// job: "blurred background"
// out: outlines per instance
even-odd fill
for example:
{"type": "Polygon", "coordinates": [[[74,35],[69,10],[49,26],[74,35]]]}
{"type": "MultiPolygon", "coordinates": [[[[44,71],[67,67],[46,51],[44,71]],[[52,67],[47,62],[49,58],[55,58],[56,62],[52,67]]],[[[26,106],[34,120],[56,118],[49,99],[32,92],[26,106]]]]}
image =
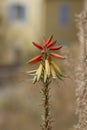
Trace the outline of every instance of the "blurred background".
{"type": "Polygon", "coordinates": [[[37,42],[42,43],[42,39],[44,36],[47,38],[52,34],[54,35],[54,39],[57,39],[59,44],[60,42],[64,46],[60,52],[62,55],[66,55],[67,59],[64,61],[57,61],[60,67],[63,72],[71,77],[70,79],[66,79],[62,82],[60,81],[52,82],[50,87],[52,88],[50,92],[51,94],[51,106],[50,108],[52,112],[53,124],[53,130],[73,130],[72,126],[77,123],[78,119],[75,113],[76,100],[75,99],[75,86],[76,88],[74,70],[78,60],[78,56],[80,52],[80,44],[77,37],[78,29],[76,28],[75,15],[80,13],[81,11],[86,10],[87,6],[87,0],[29,0],[0,0],[0,130],[40,130],[41,119],[40,115],[41,115],[43,111],[43,107],[41,104],[41,99],[42,99],[40,91],[41,89],[41,84],[32,85],[31,77],[27,77],[26,71],[32,69],[37,68],[38,64],[36,65],[26,65],[26,61],[39,52],[36,48],[33,47],[32,42],[33,41],[37,42]]]}

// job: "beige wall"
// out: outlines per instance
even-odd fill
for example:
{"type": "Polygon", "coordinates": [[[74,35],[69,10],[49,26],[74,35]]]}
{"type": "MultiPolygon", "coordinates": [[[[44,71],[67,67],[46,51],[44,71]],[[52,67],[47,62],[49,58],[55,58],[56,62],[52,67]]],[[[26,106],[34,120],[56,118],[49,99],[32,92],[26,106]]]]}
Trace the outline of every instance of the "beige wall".
{"type": "MultiPolygon", "coordinates": [[[[14,47],[15,47],[19,46],[18,47],[22,52],[22,56],[26,56],[26,54],[30,53],[28,52],[32,53],[36,49],[34,48],[33,50],[32,46],[33,48],[32,43],[32,41],[41,41],[43,34],[44,36],[45,31],[44,22],[45,22],[44,18],[45,16],[44,11],[45,9],[44,4],[44,0],[4,0],[3,2],[2,0],[3,9],[2,13],[3,13],[6,25],[5,29],[5,33],[6,45],[4,46],[8,46],[6,48],[6,53],[7,57],[2,59],[5,59],[5,62],[13,62],[14,58],[15,60],[14,47]],[[27,8],[27,20],[23,23],[19,22],[11,23],[10,24],[7,18],[7,7],[12,3],[20,3],[24,4],[27,8]]],[[[4,26],[3,27],[4,29],[4,26]]]]}
{"type": "Polygon", "coordinates": [[[47,7],[46,11],[47,9],[46,20],[46,29],[47,31],[46,32],[48,36],[50,33],[53,33],[57,39],[58,39],[66,43],[73,43],[71,42],[76,41],[77,37],[76,34],[77,32],[75,20],[75,14],[76,14],[80,13],[83,8],[84,1],[82,0],[78,0],[80,1],[76,0],[77,1],[72,0],[48,0],[47,3],[47,7]],[[69,3],[70,9],[70,16],[69,25],[64,27],[60,25],[58,18],[59,20],[59,9],[62,3],[63,4],[65,1],[68,5],[69,3]]]}
{"type": "MultiPolygon", "coordinates": [[[[16,38],[16,36],[20,38],[20,37],[26,39],[26,41],[29,41],[28,45],[27,46],[29,45],[29,47],[31,46],[30,42],[33,40],[31,39],[38,41],[43,33],[44,33],[44,18],[43,20],[44,13],[42,17],[43,7],[43,0],[36,0],[38,1],[34,0],[20,0],[17,2],[25,4],[27,8],[27,21],[23,24],[20,23],[22,22],[16,23],[13,25],[9,25],[9,33],[12,34],[12,32],[15,36],[16,38]]],[[[14,3],[18,0],[8,0],[7,4],[6,2],[6,7],[10,2],[11,1],[14,3]]],[[[24,43],[24,48],[26,48],[25,44],[24,43]]]]}
{"type": "Polygon", "coordinates": [[[87,0],[84,0],[84,7],[86,11],[87,9],[87,0]]]}

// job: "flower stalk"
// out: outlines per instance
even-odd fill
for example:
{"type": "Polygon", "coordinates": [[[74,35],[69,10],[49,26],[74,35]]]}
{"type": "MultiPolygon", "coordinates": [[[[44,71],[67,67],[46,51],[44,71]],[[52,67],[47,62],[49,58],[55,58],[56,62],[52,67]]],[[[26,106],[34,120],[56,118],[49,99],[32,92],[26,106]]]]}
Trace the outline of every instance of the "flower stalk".
{"type": "Polygon", "coordinates": [[[42,126],[42,130],[52,130],[50,115],[50,111],[49,107],[50,109],[49,97],[50,99],[49,94],[49,88],[50,90],[49,86],[52,80],[57,80],[55,79],[63,80],[61,79],[65,77],[64,76],[58,66],[53,60],[53,58],[55,58],[59,60],[62,60],[66,58],[56,53],[51,52],[57,50],[58,50],[62,48],[62,46],[61,45],[53,46],[55,45],[57,41],[52,41],[53,37],[53,35],[51,35],[48,39],[47,41],[44,37],[43,41],[43,45],[41,45],[37,43],[33,42],[33,45],[41,51],[41,53],[37,56],[36,56],[27,62],[28,64],[31,63],[31,64],[35,63],[40,62],[38,69],[30,71],[28,71],[28,75],[32,76],[32,75],[34,76],[33,81],[34,84],[40,81],[42,82],[42,89],[43,99],[44,113],[42,117],[43,121],[42,126]]]}
{"type": "Polygon", "coordinates": [[[43,96],[43,100],[44,112],[42,116],[42,122],[43,120],[42,125],[42,130],[51,130],[52,129],[50,115],[50,109],[49,96],[49,84],[47,81],[46,83],[43,83],[42,87],[43,85],[42,92],[43,96]]]}

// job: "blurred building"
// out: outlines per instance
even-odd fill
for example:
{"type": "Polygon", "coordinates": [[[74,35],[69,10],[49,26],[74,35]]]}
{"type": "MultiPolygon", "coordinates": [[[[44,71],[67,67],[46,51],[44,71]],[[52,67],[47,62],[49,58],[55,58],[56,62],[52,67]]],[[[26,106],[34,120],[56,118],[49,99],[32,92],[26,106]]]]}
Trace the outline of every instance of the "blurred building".
{"type": "Polygon", "coordinates": [[[84,6],[84,1],[82,0],[78,0],[80,1],[76,0],[77,1],[70,0],[47,0],[46,5],[47,5],[46,16],[46,29],[47,29],[46,33],[48,34],[53,33],[57,39],[58,39],[66,44],[71,44],[76,41],[77,38],[76,33],[77,33],[75,19],[75,15],[80,13],[83,10],[84,6]]]}
{"type": "Polygon", "coordinates": [[[32,40],[36,41],[40,41],[40,39],[44,32],[44,12],[44,1],[42,0],[22,0],[2,0],[4,1],[0,1],[0,10],[1,8],[0,14],[3,22],[1,25],[2,31],[0,31],[0,39],[2,43],[3,41],[3,48],[1,44],[0,46],[1,50],[3,50],[0,56],[3,57],[0,61],[5,63],[10,62],[15,62],[16,58],[18,57],[16,52],[20,53],[20,56],[23,57],[23,55],[30,53],[28,52],[32,53],[32,40]]]}
{"type": "Polygon", "coordinates": [[[76,35],[77,31],[76,30],[75,23],[74,18],[75,20],[75,14],[77,14],[81,12],[81,11],[84,7],[84,1],[82,0],[75,0],[77,1],[69,0],[3,0],[1,1],[0,2],[0,10],[1,8],[0,17],[1,20],[0,25],[1,23],[0,28],[1,28],[0,33],[0,42],[1,40],[0,49],[0,54],[1,60],[0,58],[0,63],[5,63],[5,64],[9,63],[13,63],[24,57],[22,56],[24,56],[29,53],[33,53],[34,51],[32,44],[32,40],[35,41],[41,42],[42,37],[44,36],[48,37],[50,34],[54,34],[54,37],[60,41],[61,41],[66,44],[71,44],[77,41],[76,35]]]}

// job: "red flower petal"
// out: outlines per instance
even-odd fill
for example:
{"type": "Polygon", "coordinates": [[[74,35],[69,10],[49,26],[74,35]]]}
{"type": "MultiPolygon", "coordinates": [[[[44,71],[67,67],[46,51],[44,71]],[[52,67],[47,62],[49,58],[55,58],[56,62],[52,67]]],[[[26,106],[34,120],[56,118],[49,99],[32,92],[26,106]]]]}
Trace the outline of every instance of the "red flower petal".
{"type": "Polygon", "coordinates": [[[58,59],[64,59],[66,58],[58,54],[54,53],[50,53],[50,55],[58,59]]]}
{"type": "Polygon", "coordinates": [[[49,48],[54,45],[57,41],[55,41],[47,45],[47,48],[49,48]]]}
{"type": "Polygon", "coordinates": [[[35,57],[28,61],[27,63],[35,63],[41,61],[42,57],[43,56],[39,55],[35,57]]]}
{"type": "Polygon", "coordinates": [[[44,37],[43,42],[46,46],[52,41],[53,35],[51,35],[46,42],[45,38],[44,37]]]}
{"type": "Polygon", "coordinates": [[[58,50],[62,48],[62,47],[63,46],[60,45],[50,48],[50,50],[58,50]]]}
{"type": "Polygon", "coordinates": [[[32,42],[34,46],[36,46],[38,49],[43,50],[43,47],[37,43],[33,42],[32,42]]]}
{"type": "Polygon", "coordinates": [[[51,35],[48,39],[46,43],[47,46],[52,40],[53,36],[53,35],[51,35]]]}

